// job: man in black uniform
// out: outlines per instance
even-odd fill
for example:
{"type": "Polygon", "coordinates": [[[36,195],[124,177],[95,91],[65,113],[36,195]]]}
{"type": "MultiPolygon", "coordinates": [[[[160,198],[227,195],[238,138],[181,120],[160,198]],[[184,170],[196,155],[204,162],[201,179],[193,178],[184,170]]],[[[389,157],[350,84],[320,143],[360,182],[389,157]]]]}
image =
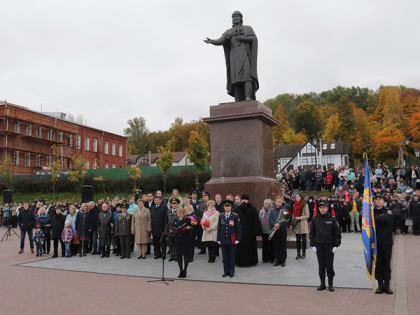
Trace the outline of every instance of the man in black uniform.
{"type": "Polygon", "coordinates": [[[331,215],[328,211],[329,205],[327,201],[319,201],[319,214],[312,220],[310,231],[310,245],[313,249],[316,252],[319,266],[319,275],[321,283],[317,290],[320,291],[326,289],[325,280],[325,275],[327,272],[328,280],[328,289],[332,292],[334,291],[333,282],[333,277],[336,275],[333,268],[334,254],[341,243],[341,233],[336,218],[331,215]]]}
{"type": "Polygon", "coordinates": [[[378,287],[375,294],[383,294],[381,293],[394,294],[390,288],[391,270],[391,261],[393,241],[393,225],[394,219],[391,211],[384,206],[384,200],[381,194],[374,195],[374,217],[376,229],[377,249],[377,258],[375,266],[375,277],[378,282],[378,287]]]}

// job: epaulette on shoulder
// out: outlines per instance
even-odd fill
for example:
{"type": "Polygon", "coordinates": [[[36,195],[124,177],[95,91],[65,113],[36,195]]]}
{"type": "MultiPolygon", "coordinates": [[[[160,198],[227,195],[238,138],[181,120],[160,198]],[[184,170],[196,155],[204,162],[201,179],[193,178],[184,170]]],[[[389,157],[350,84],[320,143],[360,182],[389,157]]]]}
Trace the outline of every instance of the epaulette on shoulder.
{"type": "Polygon", "coordinates": [[[236,212],[232,212],[232,216],[233,215],[239,216],[238,215],[236,212]]]}

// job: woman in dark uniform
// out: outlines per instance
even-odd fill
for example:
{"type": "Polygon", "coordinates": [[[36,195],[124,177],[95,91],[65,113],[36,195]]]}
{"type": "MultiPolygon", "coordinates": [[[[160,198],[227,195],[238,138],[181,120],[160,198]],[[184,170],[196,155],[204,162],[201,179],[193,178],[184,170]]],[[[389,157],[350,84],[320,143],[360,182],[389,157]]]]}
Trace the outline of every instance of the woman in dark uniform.
{"type": "Polygon", "coordinates": [[[187,270],[190,258],[192,255],[191,250],[192,252],[193,248],[190,243],[192,239],[190,235],[192,228],[191,224],[191,220],[186,215],[186,210],[183,208],[178,208],[177,213],[177,218],[175,219],[173,227],[170,228],[175,234],[175,241],[176,255],[180,271],[178,278],[186,278],[187,270]]]}

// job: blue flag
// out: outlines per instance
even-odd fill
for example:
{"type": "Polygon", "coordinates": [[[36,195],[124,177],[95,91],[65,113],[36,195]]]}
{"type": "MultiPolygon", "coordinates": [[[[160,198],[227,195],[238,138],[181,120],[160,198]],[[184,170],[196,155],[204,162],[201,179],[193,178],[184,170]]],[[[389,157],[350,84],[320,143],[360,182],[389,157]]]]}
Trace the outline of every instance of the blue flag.
{"type": "Polygon", "coordinates": [[[369,168],[367,155],[365,152],[364,157],[364,167],[365,171],[364,182],[363,207],[362,222],[362,236],[364,255],[365,260],[366,264],[366,271],[368,276],[372,281],[374,287],[375,287],[374,272],[377,254],[376,230],[372,202],[371,175],[370,168],[369,168]]]}

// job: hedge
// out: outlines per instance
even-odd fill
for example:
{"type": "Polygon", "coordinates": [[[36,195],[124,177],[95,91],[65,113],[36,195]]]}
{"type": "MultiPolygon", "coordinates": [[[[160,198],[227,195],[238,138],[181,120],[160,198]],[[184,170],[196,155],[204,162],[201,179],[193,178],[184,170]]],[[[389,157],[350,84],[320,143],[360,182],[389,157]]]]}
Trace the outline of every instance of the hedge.
{"type": "MultiPolygon", "coordinates": [[[[26,176],[21,178],[15,176],[14,185],[14,192],[25,193],[47,193],[53,190],[51,179],[49,176],[39,177],[30,177],[26,176]]],[[[95,192],[103,192],[104,190],[108,193],[122,193],[132,191],[134,185],[132,179],[106,179],[100,182],[93,179],[93,176],[87,176],[84,180],[83,184],[92,185],[95,192]]],[[[193,170],[185,170],[175,173],[169,173],[167,180],[167,193],[175,188],[183,192],[190,192],[194,187],[194,182],[195,176],[193,170]]],[[[163,190],[163,184],[162,175],[152,175],[147,177],[142,176],[138,181],[136,186],[146,192],[159,190],[163,190]]],[[[58,180],[55,186],[55,191],[57,193],[78,191],[80,187],[76,187],[69,179],[67,175],[58,180]]],[[[210,179],[210,172],[201,172],[199,175],[200,189],[204,189],[204,183],[210,179]]],[[[5,182],[1,179],[0,184],[0,190],[6,189],[7,187],[5,182]]]]}

